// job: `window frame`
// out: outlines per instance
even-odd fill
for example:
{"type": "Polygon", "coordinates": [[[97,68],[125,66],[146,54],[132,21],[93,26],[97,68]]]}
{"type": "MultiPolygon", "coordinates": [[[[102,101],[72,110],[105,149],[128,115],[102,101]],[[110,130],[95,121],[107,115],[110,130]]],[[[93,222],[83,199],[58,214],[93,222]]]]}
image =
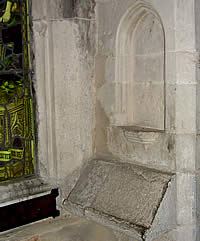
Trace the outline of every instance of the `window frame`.
{"type": "Polygon", "coordinates": [[[51,190],[58,187],[57,181],[56,145],[55,130],[55,108],[54,95],[53,76],[51,71],[53,70],[52,34],[51,27],[51,21],[45,17],[48,12],[43,12],[39,18],[38,15],[38,4],[41,4],[41,11],[47,11],[46,7],[44,8],[42,1],[33,0],[29,0],[30,16],[30,22],[31,26],[30,31],[31,50],[32,62],[32,81],[35,92],[35,112],[36,132],[35,171],[34,176],[28,177],[23,177],[23,178],[0,183],[0,206],[4,206],[26,200],[48,194],[52,191],[51,190]]]}

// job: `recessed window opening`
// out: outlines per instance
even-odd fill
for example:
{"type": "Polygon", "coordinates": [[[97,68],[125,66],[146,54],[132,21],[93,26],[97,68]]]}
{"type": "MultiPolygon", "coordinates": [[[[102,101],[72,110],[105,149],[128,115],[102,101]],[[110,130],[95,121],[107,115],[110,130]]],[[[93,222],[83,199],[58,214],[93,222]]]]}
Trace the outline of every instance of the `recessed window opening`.
{"type": "Polygon", "coordinates": [[[33,99],[31,77],[30,37],[30,5],[29,0],[0,0],[0,182],[2,182],[18,178],[30,176],[34,174],[34,165],[35,161],[34,152],[34,122],[33,99]]]}

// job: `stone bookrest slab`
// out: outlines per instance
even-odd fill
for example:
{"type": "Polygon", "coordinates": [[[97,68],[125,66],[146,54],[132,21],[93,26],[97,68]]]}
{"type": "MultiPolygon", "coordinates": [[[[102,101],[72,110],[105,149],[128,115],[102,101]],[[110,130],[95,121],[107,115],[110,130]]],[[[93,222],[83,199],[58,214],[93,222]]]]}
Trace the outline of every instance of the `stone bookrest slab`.
{"type": "Polygon", "coordinates": [[[84,216],[84,215],[98,222],[105,223],[109,226],[115,226],[124,230],[128,230],[132,229],[132,232],[137,233],[138,239],[149,229],[150,229],[156,214],[168,187],[168,184],[172,178],[172,174],[160,172],[158,171],[134,165],[98,160],[92,160],[83,171],[74,189],[73,189],[65,203],[76,215],[84,216]]]}

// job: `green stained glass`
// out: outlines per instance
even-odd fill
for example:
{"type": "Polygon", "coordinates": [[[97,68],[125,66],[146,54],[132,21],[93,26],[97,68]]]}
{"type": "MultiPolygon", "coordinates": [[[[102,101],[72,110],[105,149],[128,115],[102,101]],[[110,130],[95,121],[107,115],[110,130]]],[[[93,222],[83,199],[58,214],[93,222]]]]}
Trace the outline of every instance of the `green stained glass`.
{"type": "Polygon", "coordinates": [[[29,16],[29,0],[0,0],[0,182],[32,175],[34,174],[34,128],[32,92],[31,75],[30,71],[31,67],[30,59],[29,16]]]}

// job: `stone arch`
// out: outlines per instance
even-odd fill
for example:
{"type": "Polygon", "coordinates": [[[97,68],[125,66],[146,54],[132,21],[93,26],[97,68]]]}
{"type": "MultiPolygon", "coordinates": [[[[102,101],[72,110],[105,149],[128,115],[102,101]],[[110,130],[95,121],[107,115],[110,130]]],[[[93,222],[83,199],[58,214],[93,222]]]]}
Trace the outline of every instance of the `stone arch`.
{"type": "Polygon", "coordinates": [[[119,25],[116,38],[116,52],[115,75],[115,111],[113,120],[113,124],[117,126],[134,126],[138,128],[146,128],[158,130],[165,130],[165,37],[163,25],[160,17],[156,11],[148,4],[142,1],[139,1],[129,8],[122,18],[119,25]]]}

